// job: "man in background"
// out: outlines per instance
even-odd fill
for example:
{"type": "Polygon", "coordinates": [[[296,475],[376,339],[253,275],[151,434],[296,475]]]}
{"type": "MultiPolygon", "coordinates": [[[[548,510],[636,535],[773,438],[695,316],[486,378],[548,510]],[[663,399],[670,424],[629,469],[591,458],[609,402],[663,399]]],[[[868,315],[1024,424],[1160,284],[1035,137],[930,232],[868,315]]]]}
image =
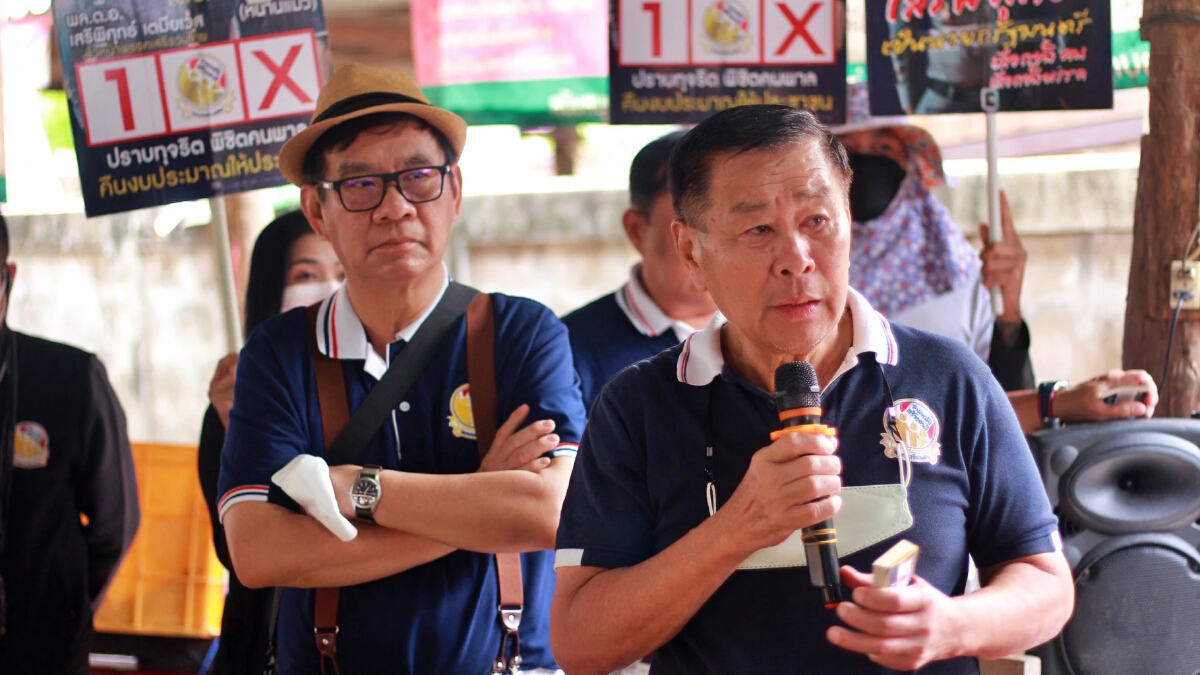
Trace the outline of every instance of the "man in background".
{"type": "Polygon", "coordinates": [[[0,664],[5,675],[88,674],[88,656],[94,635],[92,617],[137,530],[140,515],[132,454],[127,437],[125,416],[101,363],[94,355],[75,348],[13,331],[7,326],[6,316],[17,267],[8,260],[9,238],[6,224],[0,217],[0,254],[5,262],[0,274],[0,664]]]}
{"type": "Polygon", "coordinates": [[[639,151],[632,162],[629,181],[630,206],[623,215],[622,225],[630,242],[642,259],[631,269],[629,281],[616,291],[568,314],[562,321],[568,326],[575,366],[581,381],[584,404],[589,409],[605,384],[619,371],[630,365],[674,346],[708,323],[717,309],[708,294],[699,290],[692,282],[674,243],[670,228],[675,215],[667,183],[667,166],[671,153],[684,132],[675,132],[654,140],[639,151]]]}

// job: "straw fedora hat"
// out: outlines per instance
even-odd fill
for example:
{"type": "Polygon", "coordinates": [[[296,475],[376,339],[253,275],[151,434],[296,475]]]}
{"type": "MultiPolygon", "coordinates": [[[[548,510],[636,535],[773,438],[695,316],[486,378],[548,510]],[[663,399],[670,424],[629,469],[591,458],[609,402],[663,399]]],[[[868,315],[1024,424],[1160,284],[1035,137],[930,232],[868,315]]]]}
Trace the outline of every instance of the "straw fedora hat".
{"type": "Polygon", "coordinates": [[[461,117],[449,111],[433,106],[411,77],[392,68],[354,64],[340,67],[320,91],[310,126],[290,139],[282,146],[279,162],[281,172],[286,179],[297,185],[303,185],[302,169],[305,157],[308,151],[321,135],[336,125],[361,116],[383,112],[402,112],[418,117],[444,133],[457,154],[461,155],[466,139],[466,123],[461,117]]]}

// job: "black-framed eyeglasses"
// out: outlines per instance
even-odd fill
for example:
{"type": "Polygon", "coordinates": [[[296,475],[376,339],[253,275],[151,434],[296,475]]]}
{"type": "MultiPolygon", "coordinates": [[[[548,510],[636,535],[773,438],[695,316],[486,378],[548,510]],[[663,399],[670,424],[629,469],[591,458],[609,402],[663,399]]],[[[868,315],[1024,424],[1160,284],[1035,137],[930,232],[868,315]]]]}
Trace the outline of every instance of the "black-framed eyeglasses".
{"type": "Polygon", "coordinates": [[[452,165],[448,165],[418,167],[392,173],[356,176],[334,181],[319,181],[315,184],[322,188],[336,191],[343,206],[348,212],[361,212],[373,210],[381,204],[386,193],[388,185],[394,183],[403,197],[412,204],[419,204],[436,200],[442,195],[445,177],[452,165]]]}

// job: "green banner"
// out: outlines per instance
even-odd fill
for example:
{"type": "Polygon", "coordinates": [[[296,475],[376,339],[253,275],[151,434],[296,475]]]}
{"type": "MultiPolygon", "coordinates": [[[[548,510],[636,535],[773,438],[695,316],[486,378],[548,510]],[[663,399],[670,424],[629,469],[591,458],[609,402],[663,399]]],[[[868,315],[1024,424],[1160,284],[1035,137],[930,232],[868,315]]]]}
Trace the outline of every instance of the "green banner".
{"type": "Polygon", "coordinates": [[[1139,31],[1114,32],[1112,42],[1114,83],[1115,89],[1124,89],[1148,86],[1148,73],[1150,53],[1150,44],[1141,40],[1139,31]]]}
{"type": "Polygon", "coordinates": [[[559,79],[463,84],[428,87],[422,89],[433,104],[453,111],[462,116],[469,125],[496,124],[513,124],[525,127],[555,126],[607,121],[608,79],[604,77],[580,77],[559,79]]]}

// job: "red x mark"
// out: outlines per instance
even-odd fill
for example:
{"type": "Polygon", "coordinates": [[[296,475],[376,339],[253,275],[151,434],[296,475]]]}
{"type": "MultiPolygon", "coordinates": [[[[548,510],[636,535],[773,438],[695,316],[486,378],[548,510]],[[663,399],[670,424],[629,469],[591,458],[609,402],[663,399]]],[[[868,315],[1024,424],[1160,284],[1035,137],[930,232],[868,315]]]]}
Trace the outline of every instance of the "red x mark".
{"type": "Polygon", "coordinates": [[[253,52],[254,56],[258,58],[272,73],[273,79],[261,104],[259,110],[265,110],[270,107],[281,87],[287,87],[301,103],[311,102],[311,98],[288,74],[291,68],[301,51],[302,45],[297,44],[292,46],[289,50],[281,65],[275,64],[265,52],[261,50],[253,52]]]}
{"type": "Polygon", "coordinates": [[[821,6],[820,2],[814,3],[808,10],[802,18],[798,20],[785,3],[779,1],[777,5],[792,26],[791,32],[778,49],[774,55],[778,56],[783,55],[797,37],[803,39],[815,55],[823,55],[823,51],[808,32],[806,26],[821,6]]]}

